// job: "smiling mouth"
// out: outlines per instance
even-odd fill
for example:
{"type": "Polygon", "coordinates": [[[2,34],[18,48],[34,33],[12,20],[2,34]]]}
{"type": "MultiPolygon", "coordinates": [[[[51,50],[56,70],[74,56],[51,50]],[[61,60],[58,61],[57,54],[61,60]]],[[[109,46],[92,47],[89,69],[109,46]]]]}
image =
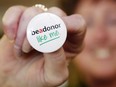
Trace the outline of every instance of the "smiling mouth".
{"type": "Polygon", "coordinates": [[[95,56],[100,59],[107,59],[111,57],[110,50],[108,49],[102,48],[98,48],[100,49],[96,49],[95,52],[95,56]]]}

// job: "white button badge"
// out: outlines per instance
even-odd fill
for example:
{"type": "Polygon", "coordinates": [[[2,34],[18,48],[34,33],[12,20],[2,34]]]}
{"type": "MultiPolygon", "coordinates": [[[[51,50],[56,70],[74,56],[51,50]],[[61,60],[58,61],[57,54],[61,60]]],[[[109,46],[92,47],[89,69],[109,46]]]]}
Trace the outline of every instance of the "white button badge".
{"type": "Polygon", "coordinates": [[[44,53],[48,53],[53,52],[57,50],[62,47],[66,39],[67,35],[67,30],[65,25],[61,18],[56,15],[55,15],[51,13],[43,13],[39,14],[33,18],[32,19],[29,23],[27,29],[27,38],[31,46],[38,51],[44,53]]]}

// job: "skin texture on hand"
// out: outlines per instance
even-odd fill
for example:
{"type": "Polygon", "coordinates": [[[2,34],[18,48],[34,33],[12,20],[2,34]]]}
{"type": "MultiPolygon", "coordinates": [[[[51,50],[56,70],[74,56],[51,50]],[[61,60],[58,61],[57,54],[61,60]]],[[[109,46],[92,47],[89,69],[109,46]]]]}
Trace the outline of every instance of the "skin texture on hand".
{"type": "Polygon", "coordinates": [[[3,18],[3,27],[5,34],[0,41],[0,87],[55,87],[62,84],[63,82],[67,80],[69,74],[68,71],[68,65],[69,61],[79,53],[82,49],[83,45],[83,41],[86,29],[85,22],[81,16],[80,15],[76,15],[66,16],[66,14],[61,10],[59,8],[53,7],[48,10],[48,12],[55,14],[61,17],[64,22],[65,22],[68,32],[68,37],[66,42],[63,47],[56,51],[57,52],[43,54],[43,53],[38,52],[33,49],[28,42],[26,36],[26,29],[29,22],[34,16],[44,11],[39,8],[31,7],[17,6],[13,6],[7,10],[3,18]]]}

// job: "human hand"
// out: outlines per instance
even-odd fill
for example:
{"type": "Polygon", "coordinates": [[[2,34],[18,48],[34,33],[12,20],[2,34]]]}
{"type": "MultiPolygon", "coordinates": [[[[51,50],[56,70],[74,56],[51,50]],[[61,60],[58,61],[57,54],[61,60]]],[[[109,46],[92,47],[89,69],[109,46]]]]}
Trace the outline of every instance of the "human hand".
{"type": "Polygon", "coordinates": [[[69,61],[79,53],[82,49],[83,41],[85,33],[85,23],[82,17],[79,15],[66,16],[66,15],[63,11],[58,8],[54,7],[48,9],[48,12],[55,14],[61,17],[64,22],[66,25],[68,33],[68,36],[66,42],[63,47],[56,51],[57,52],[49,53],[41,53],[34,50],[30,45],[27,40],[26,36],[26,32],[27,26],[30,20],[36,15],[43,12],[43,10],[39,8],[31,7],[17,6],[13,6],[7,10],[3,18],[3,27],[5,34],[1,40],[0,43],[0,87],[55,87],[62,84],[63,82],[67,80],[68,76],[68,65],[69,61]]]}

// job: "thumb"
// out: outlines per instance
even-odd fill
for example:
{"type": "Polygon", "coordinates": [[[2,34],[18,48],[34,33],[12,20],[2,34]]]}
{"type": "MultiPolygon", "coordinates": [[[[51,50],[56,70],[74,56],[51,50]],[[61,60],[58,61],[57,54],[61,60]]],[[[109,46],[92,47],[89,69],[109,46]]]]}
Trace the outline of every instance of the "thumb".
{"type": "Polygon", "coordinates": [[[68,71],[66,58],[63,48],[61,48],[55,52],[47,54],[44,54],[45,58],[45,63],[44,68],[45,72],[44,70],[45,81],[51,85],[49,86],[53,85],[51,86],[58,84],[58,85],[63,83],[65,80],[66,82],[66,80],[68,76],[68,71]]]}

